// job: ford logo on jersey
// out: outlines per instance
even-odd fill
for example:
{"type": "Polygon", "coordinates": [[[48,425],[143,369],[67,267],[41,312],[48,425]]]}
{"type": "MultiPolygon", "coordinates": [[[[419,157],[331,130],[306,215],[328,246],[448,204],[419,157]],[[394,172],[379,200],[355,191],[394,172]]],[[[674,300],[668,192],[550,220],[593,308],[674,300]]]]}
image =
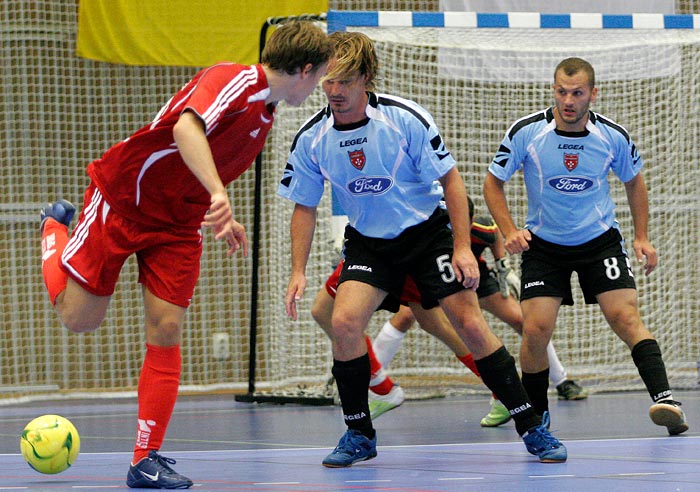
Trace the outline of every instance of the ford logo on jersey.
{"type": "Polygon", "coordinates": [[[381,177],[363,176],[350,181],[347,185],[349,192],[355,195],[361,195],[368,194],[379,195],[384,193],[391,188],[393,184],[393,180],[388,177],[381,177]]]}
{"type": "Polygon", "coordinates": [[[589,179],[581,177],[561,176],[550,179],[548,182],[553,189],[561,193],[572,194],[585,192],[593,186],[593,181],[589,179]]]}

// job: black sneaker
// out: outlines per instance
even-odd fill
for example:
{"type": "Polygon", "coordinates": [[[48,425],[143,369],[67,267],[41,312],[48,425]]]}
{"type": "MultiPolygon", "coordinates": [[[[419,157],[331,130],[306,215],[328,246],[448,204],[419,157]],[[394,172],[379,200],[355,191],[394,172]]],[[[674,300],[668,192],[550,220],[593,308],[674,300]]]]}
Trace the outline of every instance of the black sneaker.
{"type": "Polygon", "coordinates": [[[45,204],[40,213],[40,230],[43,231],[44,224],[47,219],[51,218],[64,225],[68,226],[74,215],[76,210],[74,205],[64,199],[60,199],[53,203],[49,203],[45,204]]]}
{"type": "Polygon", "coordinates": [[[650,417],[655,424],[667,427],[668,431],[670,435],[679,435],[689,429],[684,413],[681,408],[681,403],[673,400],[663,400],[655,403],[650,407],[649,412],[650,417]]]}
{"type": "Polygon", "coordinates": [[[191,487],[193,483],[190,479],[179,474],[172,469],[169,465],[176,463],[176,460],[161,456],[155,450],[151,450],[147,458],[142,459],[136,464],[130,466],[127,476],[126,483],[128,487],[133,488],[179,489],[186,489],[191,487]]]}
{"type": "Polygon", "coordinates": [[[575,383],[575,381],[567,379],[560,384],[556,386],[557,391],[558,395],[558,399],[563,400],[579,400],[586,399],[588,395],[586,389],[582,387],[575,383]]]}

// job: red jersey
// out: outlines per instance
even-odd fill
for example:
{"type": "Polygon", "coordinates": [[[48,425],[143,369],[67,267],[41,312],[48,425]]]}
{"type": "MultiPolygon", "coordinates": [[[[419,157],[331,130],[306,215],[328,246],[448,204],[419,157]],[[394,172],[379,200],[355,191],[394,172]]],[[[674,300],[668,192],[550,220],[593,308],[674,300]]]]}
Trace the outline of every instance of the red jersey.
{"type": "Polygon", "coordinates": [[[202,119],[218,173],[225,186],[248,169],[265,144],[266,137],[274,119],[274,106],[264,104],[269,92],[268,81],[260,65],[247,66],[229,63],[222,63],[202,70],[167,102],[152,122],[140,129],[130,137],[108,149],[104,155],[90,164],[87,172],[111,207],[120,214],[136,222],[157,226],[198,227],[210,205],[210,195],[185,164],[174,141],[173,127],[184,110],[192,110],[202,119]]]}

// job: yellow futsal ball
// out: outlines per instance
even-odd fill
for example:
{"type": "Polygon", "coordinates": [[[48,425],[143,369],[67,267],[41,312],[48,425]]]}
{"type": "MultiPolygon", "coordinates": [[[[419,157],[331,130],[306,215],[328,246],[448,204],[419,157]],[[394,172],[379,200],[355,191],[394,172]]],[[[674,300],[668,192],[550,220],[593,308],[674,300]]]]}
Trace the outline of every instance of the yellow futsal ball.
{"type": "Polygon", "coordinates": [[[69,468],[76,460],[80,450],[80,437],[74,425],[67,419],[58,415],[43,415],[29,422],[21,434],[20,447],[23,457],[32,468],[41,473],[48,474],[57,474],[69,468]]]}

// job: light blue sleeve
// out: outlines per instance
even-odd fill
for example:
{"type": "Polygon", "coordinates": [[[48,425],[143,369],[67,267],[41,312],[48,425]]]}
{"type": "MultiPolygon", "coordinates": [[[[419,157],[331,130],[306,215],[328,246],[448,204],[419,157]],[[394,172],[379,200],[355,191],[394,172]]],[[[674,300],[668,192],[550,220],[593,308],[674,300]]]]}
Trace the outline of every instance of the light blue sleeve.
{"type": "Polygon", "coordinates": [[[407,132],[409,148],[409,154],[417,164],[423,181],[427,183],[431,183],[445,175],[456,165],[456,161],[447,148],[437,126],[429,113],[417,105],[417,109],[428,124],[427,128],[418,118],[409,118],[407,132]]]}
{"type": "Polygon", "coordinates": [[[324,179],[319,166],[313,156],[310,146],[311,139],[302,135],[294,148],[289,154],[283,175],[277,190],[277,194],[298,204],[310,207],[316,207],[321,200],[324,190],[324,179]]]}
{"type": "Polygon", "coordinates": [[[616,139],[615,158],[611,166],[613,171],[624,184],[629,181],[639,174],[643,167],[643,162],[634,143],[631,139],[627,139],[619,133],[615,133],[616,139]]]}
{"type": "Polygon", "coordinates": [[[510,128],[502,141],[488,169],[491,174],[504,182],[509,180],[516,172],[522,168],[523,158],[520,148],[519,142],[522,142],[523,133],[525,133],[524,129],[513,135],[513,139],[509,138],[510,128]]]}

